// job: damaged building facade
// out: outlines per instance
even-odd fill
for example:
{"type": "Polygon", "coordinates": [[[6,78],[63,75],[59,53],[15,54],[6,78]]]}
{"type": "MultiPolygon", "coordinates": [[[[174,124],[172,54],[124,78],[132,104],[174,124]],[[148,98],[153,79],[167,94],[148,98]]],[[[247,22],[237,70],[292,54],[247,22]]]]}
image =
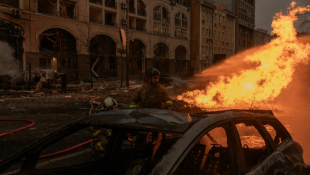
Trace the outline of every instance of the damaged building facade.
{"type": "Polygon", "coordinates": [[[125,29],[128,22],[129,26],[128,38],[129,42],[129,73],[131,78],[141,78],[143,72],[152,67],[156,67],[164,74],[179,76],[186,76],[190,74],[190,5],[188,0],[179,0],[175,1],[163,0],[150,1],[144,0],[128,0],[36,0],[32,1],[18,0],[0,0],[0,39],[10,44],[15,50],[15,56],[19,61],[20,71],[27,70],[30,62],[32,70],[55,69],[61,72],[67,72],[70,79],[86,80],[92,70],[94,76],[101,77],[113,77],[119,79],[126,71],[125,61],[126,53],[120,38],[120,29],[125,29]],[[129,22],[126,13],[126,9],[129,9],[129,22]]]}
{"type": "Polygon", "coordinates": [[[199,73],[216,63],[232,56],[235,54],[235,21],[236,17],[229,11],[227,10],[225,5],[220,2],[216,2],[205,0],[202,1],[198,0],[192,0],[191,5],[193,9],[200,9],[191,11],[191,15],[192,19],[191,23],[192,27],[191,40],[191,56],[192,64],[194,68],[196,73],[199,73]]]}

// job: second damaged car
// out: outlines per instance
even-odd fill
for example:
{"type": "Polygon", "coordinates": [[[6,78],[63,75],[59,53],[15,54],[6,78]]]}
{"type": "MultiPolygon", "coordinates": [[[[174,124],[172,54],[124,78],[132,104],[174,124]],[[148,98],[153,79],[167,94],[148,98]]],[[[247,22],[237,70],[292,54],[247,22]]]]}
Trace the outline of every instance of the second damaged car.
{"type": "Polygon", "coordinates": [[[121,175],[125,174],[140,175],[144,174],[159,175],[173,174],[178,175],[204,175],[253,174],[262,175],[307,174],[308,166],[304,164],[302,155],[303,151],[300,145],[294,141],[286,129],[275,117],[271,111],[258,111],[236,110],[223,111],[194,114],[178,113],[173,111],[153,109],[129,109],[113,111],[100,112],[72,123],[25,148],[9,157],[0,163],[0,173],[11,174],[27,174],[31,175],[64,174],[85,175],[104,174],[108,175],[113,174],[121,175]],[[75,142],[81,142],[88,135],[92,135],[88,129],[91,126],[99,127],[112,132],[105,147],[103,152],[94,151],[90,146],[86,146],[60,156],[47,159],[39,159],[40,155],[49,153],[75,142]]]}

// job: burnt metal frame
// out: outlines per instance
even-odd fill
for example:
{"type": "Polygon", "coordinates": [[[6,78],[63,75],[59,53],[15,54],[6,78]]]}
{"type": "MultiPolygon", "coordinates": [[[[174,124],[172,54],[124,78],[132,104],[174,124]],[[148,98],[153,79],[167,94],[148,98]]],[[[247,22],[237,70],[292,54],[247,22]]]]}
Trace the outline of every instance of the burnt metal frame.
{"type": "Polygon", "coordinates": [[[235,125],[237,121],[238,122],[253,122],[254,126],[262,137],[266,143],[266,149],[270,151],[269,155],[263,160],[253,167],[252,168],[249,172],[250,172],[258,166],[268,158],[275,150],[275,145],[271,139],[270,135],[269,134],[262,125],[261,125],[258,120],[261,118],[243,118],[245,119],[240,118],[238,119],[232,119],[231,124],[232,122],[232,128],[233,128],[236,141],[238,153],[242,156],[241,161],[241,166],[240,166],[242,175],[243,174],[248,173],[247,170],[246,162],[244,152],[243,152],[240,138],[239,133],[235,125]]]}
{"type": "MultiPolygon", "coordinates": [[[[21,168],[19,173],[26,174],[52,174],[59,171],[63,171],[69,173],[75,172],[75,174],[83,173],[83,170],[88,167],[96,167],[98,163],[102,162],[103,159],[98,160],[97,162],[87,163],[72,166],[68,167],[62,167],[53,169],[49,169],[35,170],[35,167],[38,161],[40,155],[43,150],[53,144],[69,135],[86,128],[87,127],[92,126],[88,123],[84,123],[83,121],[78,120],[52,133],[40,140],[23,149],[16,153],[8,159],[6,159],[0,163],[0,172],[2,172],[23,158],[26,158],[21,168]]],[[[108,157],[107,166],[106,167],[112,166],[113,161],[115,161],[115,157],[114,154],[115,150],[120,150],[120,148],[115,148],[116,145],[121,146],[122,139],[121,138],[122,131],[126,130],[126,132],[144,131],[144,129],[140,129],[133,127],[124,127],[117,125],[106,124],[102,125],[98,125],[94,124],[94,126],[99,126],[105,128],[109,128],[113,130],[114,137],[110,138],[112,139],[109,143],[107,149],[108,154],[104,157],[108,157]]],[[[158,132],[179,134],[174,132],[159,131],[158,129],[145,129],[145,131],[158,132]]],[[[99,171],[104,170],[101,165],[99,171]]],[[[136,149],[130,151],[134,152],[141,148],[136,149]]]]}
{"type": "MultiPolygon", "coordinates": [[[[274,152],[278,147],[280,147],[287,142],[288,142],[293,139],[292,138],[292,137],[287,130],[278,119],[274,118],[276,119],[257,119],[257,121],[259,125],[265,133],[273,149],[274,152]],[[286,139],[282,141],[283,142],[278,145],[277,146],[271,136],[267,130],[263,125],[263,121],[266,122],[270,122],[276,124],[283,133],[284,131],[284,133],[287,137],[286,139]]],[[[252,168],[254,169],[256,167],[258,167],[256,166],[254,167],[252,168]]]]}
{"type": "Polygon", "coordinates": [[[237,174],[236,170],[237,170],[236,166],[233,161],[234,160],[233,157],[235,157],[233,149],[234,148],[236,144],[235,141],[237,140],[228,138],[230,137],[233,138],[233,135],[229,132],[227,131],[231,130],[232,127],[230,121],[232,120],[225,120],[227,121],[222,121],[214,124],[207,128],[193,139],[190,145],[189,144],[185,150],[184,150],[182,154],[174,164],[169,173],[167,174],[173,174],[173,172],[175,172],[178,167],[186,157],[187,155],[197,142],[206,134],[213,129],[217,127],[222,126],[227,136],[227,140],[229,152],[231,160],[231,164],[230,162],[232,169],[231,169],[232,174],[237,174]]]}

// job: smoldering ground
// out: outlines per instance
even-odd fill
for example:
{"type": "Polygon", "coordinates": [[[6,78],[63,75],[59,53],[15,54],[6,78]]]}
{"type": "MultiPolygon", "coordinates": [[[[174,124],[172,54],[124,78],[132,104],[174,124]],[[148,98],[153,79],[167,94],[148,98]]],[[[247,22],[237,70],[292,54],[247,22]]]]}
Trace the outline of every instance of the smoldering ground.
{"type": "Polygon", "coordinates": [[[0,41],[0,76],[2,75],[6,75],[13,76],[17,74],[19,70],[18,63],[15,58],[14,55],[14,51],[8,43],[0,41]]]}

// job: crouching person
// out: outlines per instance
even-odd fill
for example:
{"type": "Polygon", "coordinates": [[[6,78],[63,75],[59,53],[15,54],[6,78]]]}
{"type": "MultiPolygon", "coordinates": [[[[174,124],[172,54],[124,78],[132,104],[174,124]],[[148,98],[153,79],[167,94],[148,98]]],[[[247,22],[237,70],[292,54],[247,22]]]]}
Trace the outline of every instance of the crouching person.
{"type": "MultiPolygon", "coordinates": [[[[106,147],[109,141],[109,140],[113,133],[112,134],[112,130],[98,127],[92,126],[91,125],[91,130],[93,133],[94,141],[92,147],[96,150],[101,152],[104,154],[106,150],[106,147]]],[[[100,111],[108,111],[115,110],[116,105],[117,107],[117,102],[112,98],[109,97],[105,99],[103,105],[103,110],[100,111]]]]}

